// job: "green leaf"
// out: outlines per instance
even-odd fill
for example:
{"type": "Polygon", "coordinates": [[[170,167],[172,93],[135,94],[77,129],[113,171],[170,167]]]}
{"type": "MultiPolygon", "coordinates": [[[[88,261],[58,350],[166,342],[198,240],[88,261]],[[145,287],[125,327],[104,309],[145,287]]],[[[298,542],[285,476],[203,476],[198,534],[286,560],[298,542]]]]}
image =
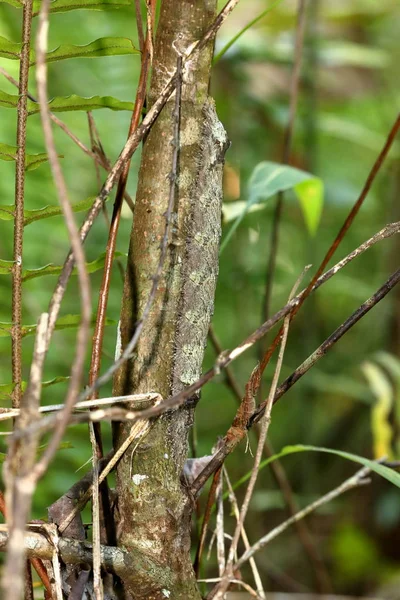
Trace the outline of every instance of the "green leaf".
{"type": "MultiPolygon", "coordinates": [[[[64,266],[60,265],[49,264],[42,267],[36,269],[24,270],[22,279],[25,281],[39,277],[49,275],[56,275],[58,276],[61,272],[63,267],[64,266]]],[[[104,253],[93,261],[86,263],[86,268],[88,273],[92,273],[98,271],[104,267],[105,257],[105,253],[104,253]]],[[[115,252],[114,259],[121,256],[127,256],[120,252],[115,252]]],[[[73,275],[77,274],[77,270],[75,266],[72,273],[73,275]]]]}
{"type": "MultiPolygon", "coordinates": [[[[81,321],[81,315],[66,315],[59,318],[55,326],[56,330],[68,329],[72,329],[78,327],[81,321]]],[[[11,330],[13,325],[12,323],[4,322],[0,322],[0,337],[6,337],[11,334],[11,330]]],[[[23,337],[35,334],[36,330],[36,324],[31,325],[27,325],[22,327],[22,333],[23,337]]],[[[116,320],[107,318],[105,325],[108,326],[117,324],[116,320]]],[[[96,324],[95,323],[95,319],[92,320],[92,325],[96,324]]]]}
{"type": "MultiPolygon", "coordinates": [[[[57,216],[62,215],[62,211],[60,206],[49,205],[38,209],[24,211],[24,227],[35,221],[57,216]]],[[[10,221],[14,219],[14,213],[15,205],[0,205],[0,220],[10,221]]],[[[90,197],[80,202],[79,202],[72,206],[73,212],[81,212],[89,209],[94,201],[95,197],[90,197]]]]}
{"type": "Polygon", "coordinates": [[[0,91],[0,106],[5,108],[9,108],[16,109],[18,104],[18,95],[9,94],[1,90],[0,91]]]}
{"type": "MultiPolygon", "coordinates": [[[[119,37],[104,37],[96,40],[86,45],[77,45],[63,44],[47,53],[46,58],[46,62],[52,62],[69,59],[85,57],[86,58],[93,58],[105,56],[115,56],[137,54],[141,53],[137,50],[130,39],[119,37]]],[[[21,44],[12,42],[0,35],[0,57],[18,60],[20,59],[21,44]]],[[[32,48],[30,54],[30,66],[34,65],[36,61],[35,52],[32,48]]]]}
{"type": "Polygon", "coordinates": [[[20,56],[21,45],[18,43],[12,42],[0,35],[0,57],[5,58],[16,60],[19,60],[20,56]]]}
{"type": "MultiPolygon", "coordinates": [[[[65,12],[73,10],[85,9],[98,10],[102,10],[110,8],[118,8],[122,6],[127,6],[131,4],[130,0],[53,0],[50,5],[50,12],[54,13],[61,12],[65,12]]],[[[33,17],[38,15],[41,3],[40,0],[34,0],[33,5],[33,17]]],[[[10,2],[17,2],[17,0],[6,0],[10,2]]]]}
{"type": "Polygon", "coordinates": [[[237,218],[225,237],[221,245],[221,254],[242,220],[252,206],[266,200],[277,193],[283,191],[294,188],[303,182],[317,180],[314,176],[304,171],[288,166],[276,163],[264,161],[258,164],[253,171],[248,184],[248,198],[243,211],[237,218]]]}
{"type": "MultiPolygon", "coordinates": [[[[120,100],[111,96],[103,96],[83,97],[75,95],[66,97],[56,97],[49,101],[48,106],[53,113],[58,112],[81,111],[89,111],[106,108],[116,111],[126,110],[133,111],[133,103],[120,100]]],[[[0,90],[0,107],[16,109],[18,104],[18,95],[9,94],[0,90]]],[[[40,112],[39,104],[29,99],[27,105],[28,115],[36,114],[40,112]]]]}
{"type": "MultiPolygon", "coordinates": [[[[396,486],[400,488],[400,474],[389,468],[372,460],[350,453],[328,448],[305,445],[291,445],[283,448],[281,452],[276,454],[261,462],[259,468],[260,470],[272,462],[285,456],[296,453],[309,451],[326,453],[336,455],[364,466],[368,467],[374,472],[378,474],[396,486]]],[[[234,485],[234,489],[240,486],[250,479],[251,475],[251,471],[250,471],[234,485]]]]}
{"type": "MultiPolygon", "coordinates": [[[[120,111],[124,110],[131,111],[133,110],[133,103],[131,102],[122,101],[112,96],[104,96],[82,97],[76,95],[72,95],[67,97],[54,97],[49,103],[49,107],[52,112],[89,111],[106,108],[116,111],[120,111]]],[[[34,114],[39,112],[39,104],[28,100],[28,111],[29,115],[34,114]]]]}
{"type": "Polygon", "coordinates": [[[14,263],[14,261],[9,261],[1,259],[0,260],[0,275],[6,275],[11,274],[14,263]]]}
{"type": "Polygon", "coordinates": [[[294,186],[295,193],[299,200],[307,228],[311,235],[315,235],[319,224],[322,212],[324,195],[324,186],[322,180],[317,178],[314,178],[300,183],[294,186]]]}
{"type": "MultiPolygon", "coordinates": [[[[59,275],[64,267],[60,265],[49,264],[35,269],[24,269],[22,275],[22,280],[25,281],[39,277],[49,275],[59,275]]],[[[104,267],[105,257],[105,253],[104,253],[94,261],[86,263],[86,268],[88,273],[96,272],[104,267]]],[[[0,259],[0,275],[7,275],[11,273],[15,261],[9,261],[0,259]]],[[[126,255],[120,252],[115,252],[114,259],[126,255]]],[[[72,273],[74,276],[77,272],[76,266],[72,273]]]]}
{"type": "MultiPolygon", "coordinates": [[[[6,400],[10,398],[15,387],[15,383],[9,383],[7,384],[0,384],[0,400],[6,400]]],[[[68,381],[69,377],[62,376],[58,376],[50,380],[42,382],[42,387],[48,387],[56,384],[62,382],[68,381]]],[[[22,391],[25,391],[27,384],[26,380],[21,382],[22,391]]]]}
{"type": "MultiPolygon", "coordinates": [[[[47,153],[42,153],[38,154],[25,154],[25,170],[28,171],[34,170],[42,164],[48,160],[47,153]]],[[[6,144],[0,143],[0,160],[7,161],[16,161],[17,148],[6,144]]],[[[0,214],[0,219],[2,218],[0,214]]]]}
{"type": "Polygon", "coordinates": [[[3,2],[11,5],[17,8],[22,8],[22,2],[21,2],[17,0],[0,0],[0,3],[3,2]]]}
{"type": "MultiPolygon", "coordinates": [[[[139,50],[137,50],[130,39],[119,37],[104,37],[96,40],[86,45],[70,45],[68,44],[62,45],[47,53],[46,58],[46,62],[52,62],[75,58],[93,58],[105,56],[119,56],[124,55],[139,54],[139,50]]],[[[31,64],[35,64],[35,56],[31,55],[31,64]]]]}
{"type": "MultiPolygon", "coordinates": [[[[39,209],[29,210],[24,210],[24,226],[28,225],[35,221],[62,215],[62,210],[60,206],[49,205],[39,209]]],[[[81,212],[89,209],[92,205],[96,197],[90,197],[86,199],[73,205],[72,208],[74,212],[81,212]]],[[[0,217],[1,219],[1,212],[0,217]]]]}

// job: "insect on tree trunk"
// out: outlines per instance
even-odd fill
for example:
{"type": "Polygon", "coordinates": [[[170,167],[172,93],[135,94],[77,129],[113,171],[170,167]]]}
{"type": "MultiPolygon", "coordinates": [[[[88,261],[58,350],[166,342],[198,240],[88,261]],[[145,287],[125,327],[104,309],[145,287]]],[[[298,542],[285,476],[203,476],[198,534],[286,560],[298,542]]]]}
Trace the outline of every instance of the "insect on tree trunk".
{"type": "MultiPolygon", "coordinates": [[[[212,312],[218,266],[218,252],[221,224],[222,172],[227,136],[215,113],[214,104],[208,93],[213,48],[211,44],[187,63],[183,76],[175,204],[172,214],[168,250],[154,301],[132,359],[117,375],[114,382],[114,394],[157,391],[165,398],[196,380],[199,376],[212,312]]],[[[197,398],[192,398],[181,408],[170,411],[158,419],[133,452],[129,450],[120,461],[117,471],[117,487],[119,518],[118,542],[130,552],[137,567],[125,587],[131,598],[153,600],[171,597],[175,600],[200,598],[190,558],[190,537],[192,501],[187,494],[181,478],[184,463],[188,455],[188,435],[197,398]]],[[[173,95],[157,120],[144,144],[123,297],[120,328],[122,349],[127,344],[146,303],[159,260],[171,184],[170,179],[174,147],[174,117],[175,95],[173,95]]],[[[217,0],[163,0],[155,44],[152,78],[148,101],[151,106],[177,63],[177,48],[183,50],[201,37],[215,18],[217,0]]],[[[120,424],[114,428],[115,446],[120,445],[129,433],[130,424],[120,424]]]]}

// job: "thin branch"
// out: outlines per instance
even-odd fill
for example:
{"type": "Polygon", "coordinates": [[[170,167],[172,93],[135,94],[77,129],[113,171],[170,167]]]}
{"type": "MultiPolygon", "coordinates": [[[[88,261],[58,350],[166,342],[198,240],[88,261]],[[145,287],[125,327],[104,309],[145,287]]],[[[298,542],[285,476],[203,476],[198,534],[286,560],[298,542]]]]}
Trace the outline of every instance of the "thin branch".
{"type": "MultiPolygon", "coordinates": [[[[136,394],[112,397],[93,400],[89,400],[81,402],[77,402],[74,406],[74,412],[84,409],[96,408],[103,406],[119,403],[126,403],[137,402],[147,400],[163,400],[159,394],[150,392],[146,394],[136,394]]],[[[2,421],[14,418],[20,414],[20,409],[14,409],[0,408],[0,421],[2,421]]],[[[39,413],[58,412],[64,410],[64,404],[59,404],[55,405],[39,406],[39,413]]]]}
{"type": "MultiPolygon", "coordinates": [[[[76,353],[71,372],[71,377],[65,401],[65,407],[61,418],[57,424],[52,437],[42,457],[35,467],[35,476],[38,480],[43,474],[57,449],[67,426],[70,414],[76,401],[83,373],[84,361],[89,334],[91,311],[90,281],[86,270],[84,253],[73,211],[69,202],[67,190],[54,142],[48,105],[46,56],[48,37],[48,19],[50,0],[43,0],[40,10],[36,46],[36,77],[41,118],[47,152],[55,184],[62,209],[74,257],[77,265],[81,304],[81,322],[77,336],[76,353]]],[[[51,318],[49,314],[49,329],[51,326],[51,318]]]]}
{"type": "Polygon", "coordinates": [[[6,486],[6,492],[5,496],[7,508],[6,513],[10,536],[7,556],[2,581],[2,585],[5,597],[11,600],[19,600],[23,589],[23,577],[25,558],[21,541],[30,510],[32,497],[36,482],[32,475],[39,439],[38,433],[32,433],[24,437],[22,441],[17,440],[17,433],[26,429],[27,425],[38,420],[42,380],[42,373],[44,364],[46,340],[46,333],[48,322],[48,314],[44,312],[39,319],[37,329],[29,382],[27,389],[21,400],[21,412],[16,423],[14,432],[12,436],[6,461],[4,467],[4,479],[6,486]]]}
{"type": "Polygon", "coordinates": [[[371,471],[368,467],[364,467],[357,472],[339,486],[315,501],[300,511],[294,516],[288,519],[264,536],[255,544],[241,556],[234,566],[234,570],[241,568],[245,562],[251,558],[257,552],[263,548],[271,541],[293,524],[297,520],[302,519],[321,506],[331,501],[340,495],[349,490],[369,482],[366,478],[371,471]]]}
{"type": "MultiPolygon", "coordinates": [[[[57,550],[62,561],[66,564],[80,564],[84,563],[91,564],[93,559],[92,545],[85,541],[80,541],[73,539],[59,537],[57,550]]],[[[128,553],[116,547],[101,546],[100,551],[102,567],[109,571],[118,575],[122,578],[137,568],[132,559],[128,553]]],[[[29,558],[34,557],[44,560],[52,560],[55,548],[53,544],[47,535],[31,531],[25,533],[21,541],[22,550],[24,550],[29,558]]],[[[8,532],[4,530],[3,526],[0,526],[0,551],[8,550],[9,538],[8,532]]]]}
{"type": "Polygon", "coordinates": [[[144,36],[142,19],[141,4],[141,0],[135,0],[135,13],[137,29],[138,34],[139,46],[141,53],[143,53],[144,47],[144,36]]]}
{"type": "Polygon", "coordinates": [[[25,180],[26,130],[28,113],[27,112],[27,96],[29,73],[32,11],[33,0],[27,0],[23,4],[22,31],[22,41],[20,59],[19,87],[18,91],[19,95],[17,111],[17,147],[15,177],[15,198],[13,263],[12,274],[12,328],[11,332],[12,354],[12,380],[14,384],[12,395],[12,404],[15,408],[19,407],[22,393],[21,383],[22,379],[22,357],[21,353],[22,333],[22,270],[23,248],[24,210],[25,180]]]}
{"type": "Polygon", "coordinates": [[[215,501],[216,493],[217,488],[220,480],[221,474],[221,469],[217,469],[214,474],[210,489],[208,495],[202,523],[200,532],[199,541],[193,566],[195,572],[197,577],[199,575],[202,556],[205,544],[206,534],[207,536],[208,525],[211,517],[212,509],[215,501]]]}
{"type": "MultiPolygon", "coordinates": [[[[329,576],[325,565],[318,551],[311,533],[307,525],[306,521],[301,520],[294,523],[299,540],[303,547],[309,559],[314,571],[317,582],[321,590],[330,590],[331,586],[329,576]]],[[[290,515],[294,515],[298,510],[298,506],[285,470],[280,460],[275,460],[270,465],[272,473],[280,489],[290,515]]],[[[242,401],[242,392],[239,384],[234,375],[230,366],[227,366],[224,371],[226,385],[232,392],[240,404],[242,401]]],[[[210,325],[209,337],[217,355],[221,355],[223,349],[213,328],[210,325]]],[[[268,459],[275,453],[268,439],[265,439],[264,451],[268,459]]],[[[256,583],[259,590],[263,588],[256,583]]]]}
{"type": "Polygon", "coordinates": [[[99,458],[97,452],[97,442],[95,433],[93,423],[89,423],[89,428],[90,438],[92,449],[92,470],[93,474],[92,493],[92,527],[93,549],[93,586],[95,598],[97,600],[103,600],[103,588],[101,576],[101,560],[100,517],[99,481],[99,458]]]}
{"type": "MultiPolygon", "coordinates": [[[[223,598],[233,576],[233,570],[232,568],[236,553],[238,544],[250,503],[251,499],[253,495],[261,461],[265,442],[271,420],[271,412],[274,398],[283,362],[289,329],[290,321],[290,314],[285,317],[283,328],[284,328],[281,345],[269,393],[265,412],[263,418],[257,448],[255,459],[253,465],[250,480],[245,495],[229,551],[226,569],[221,581],[210,593],[207,598],[211,600],[213,598],[221,599],[223,598]]],[[[289,301],[292,299],[296,292],[304,275],[305,270],[296,282],[289,296],[289,301]]]]}
{"type": "MultiPolygon", "coordinates": [[[[48,596],[48,600],[52,600],[52,590],[51,585],[47,571],[43,563],[40,559],[36,558],[31,558],[30,561],[37,574],[41,581],[45,589],[48,596]]],[[[4,497],[0,490],[0,511],[6,519],[7,512],[4,497]]]]}
{"type": "MultiPolygon", "coordinates": [[[[400,282],[400,269],[391,275],[391,277],[385,282],[381,288],[367,300],[343,323],[295,370],[279,387],[276,392],[274,399],[274,404],[306,373],[324,356],[340,338],[363,317],[379,302],[400,282]]],[[[249,425],[259,421],[266,408],[267,403],[263,402],[258,408],[250,421],[249,425]]]]}
{"type": "MultiPolygon", "coordinates": [[[[294,60],[293,70],[291,76],[289,98],[289,115],[287,124],[285,128],[281,164],[290,164],[290,160],[292,141],[297,110],[300,80],[306,18],[306,0],[298,0],[295,40],[293,60],[294,60]]],[[[262,317],[263,322],[268,319],[274,278],[279,240],[279,231],[282,214],[284,198],[284,192],[279,192],[277,198],[273,217],[268,262],[266,274],[266,283],[262,317]]]]}
{"type": "MultiPolygon", "coordinates": [[[[240,518],[240,513],[238,503],[225,465],[221,468],[223,469],[223,474],[226,480],[228,488],[229,498],[235,517],[238,523],[240,518]]],[[[252,571],[257,591],[263,600],[265,600],[265,593],[263,587],[262,581],[254,558],[250,558],[249,561],[252,571]]],[[[241,536],[246,550],[250,549],[249,539],[242,523],[241,532],[241,536]]]]}

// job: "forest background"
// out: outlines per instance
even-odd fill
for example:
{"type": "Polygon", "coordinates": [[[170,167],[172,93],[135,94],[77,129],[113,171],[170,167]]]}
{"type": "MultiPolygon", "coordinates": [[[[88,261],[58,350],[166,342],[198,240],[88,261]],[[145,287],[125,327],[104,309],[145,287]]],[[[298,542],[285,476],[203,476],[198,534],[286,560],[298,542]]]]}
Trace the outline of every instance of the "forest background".
{"type": "MultiPolygon", "coordinates": [[[[284,305],[294,281],[307,263],[317,267],[360,191],[396,115],[399,98],[398,76],[400,16],[397,0],[311,0],[308,5],[297,114],[289,163],[322,179],[323,191],[307,214],[292,191],[286,192],[270,312],[284,305]]],[[[395,460],[400,458],[400,289],[396,289],[345,336],[325,358],[284,397],[274,410],[269,436],[276,451],[289,444],[308,444],[338,449],[375,459],[384,454],[395,460]]],[[[211,91],[232,144],[227,154],[223,237],[243,207],[251,174],[260,161],[281,162],[283,135],[288,119],[290,74],[293,64],[297,2],[283,0],[248,30],[214,64],[211,91]]],[[[377,594],[399,576],[400,490],[375,475],[372,485],[349,493],[310,518],[309,524],[330,571],[337,594],[377,594]]],[[[224,348],[231,348],[261,324],[274,199],[269,198],[243,219],[221,255],[213,328],[224,348]]],[[[281,377],[288,375],[360,304],[369,297],[398,265],[400,238],[395,236],[370,249],[309,298],[291,326],[281,377]]],[[[49,96],[110,96],[132,103],[140,66],[139,56],[132,54],[49,63],[49,96]]],[[[396,142],[358,217],[341,244],[338,260],[390,222],[400,220],[400,143],[396,142]]],[[[84,45],[99,37],[126,36],[138,47],[133,6],[111,11],[79,11],[79,28],[75,12],[51,15],[49,49],[65,44],[84,45]]],[[[284,465],[299,505],[304,506],[352,473],[355,466],[334,456],[309,452],[284,458],[284,465]]],[[[76,470],[82,468],[92,453],[85,425],[69,427],[61,450],[35,495],[33,518],[44,518],[43,508],[60,496],[77,478],[76,470]]],[[[313,577],[294,530],[290,530],[269,546],[259,563],[270,589],[304,591],[313,587],[313,577]]],[[[205,387],[196,414],[195,434],[197,455],[207,454],[236,411],[237,402],[221,375],[205,387]]],[[[61,217],[32,222],[24,231],[24,269],[62,264],[69,244],[61,217]]],[[[72,203],[95,196],[98,188],[93,162],[58,128],[53,129],[72,203]]],[[[246,528],[254,540],[281,520],[285,513],[284,502],[267,467],[261,471],[246,528]]],[[[63,399],[77,331],[69,326],[56,332],[46,363],[45,380],[59,379],[43,391],[43,403],[55,404],[63,399]]],[[[92,112],[105,150],[112,163],[125,143],[131,112],[103,109],[92,112]]],[[[46,308],[56,279],[48,271],[27,274],[24,290],[23,322],[30,326],[46,308]]],[[[216,56],[239,31],[271,5],[263,0],[247,0],[239,5],[217,35],[216,56]]],[[[26,209],[33,210],[57,203],[49,167],[45,164],[27,174],[26,209]]],[[[114,264],[103,358],[104,369],[113,361],[122,290],[120,267],[114,264]]],[[[107,222],[99,217],[85,246],[87,261],[93,261],[92,287],[99,289],[101,260],[107,237],[107,222]]],[[[0,397],[3,406],[10,406],[10,338],[6,328],[0,328],[0,397]]],[[[20,42],[20,17],[15,8],[0,3],[0,36],[20,42]]],[[[0,196],[2,205],[12,204],[14,195],[14,163],[1,161],[0,196]]],[[[252,458],[243,445],[226,462],[233,482],[250,470],[252,458]]],[[[90,147],[86,112],[66,112],[59,115],[73,132],[90,147]]],[[[0,106],[0,142],[15,146],[16,113],[0,106]]],[[[27,151],[31,154],[45,152],[39,115],[29,117],[27,151]]],[[[11,321],[11,278],[0,270],[0,322],[11,321]]],[[[235,362],[233,372],[243,388],[258,357],[256,346],[235,362]]],[[[124,267],[132,216],[129,207],[124,206],[118,243],[118,262],[124,267]]],[[[63,307],[64,325],[71,325],[78,310],[76,281],[71,281],[63,307]]],[[[1,220],[0,260],[12,260],[12,221],[1,220]]],[[[34,336],[27,335],[23,341],[24,376],[27,380],[34,336]]],[[[140,154],[134,154],[127,187],[134,198],[140,154]]],[[[19,62],[0,58],[0,65],[17,79],[19,62]]],[[[215,361],[215,352],[209,344],[204,363],[205,369],[215,361]]],[[[16,93],[11,83],[1,77],[1,90],[16,93]]],[[[265,376],[265,391],[273,372],[272,366],[265,376]]],[[[0,449],[5,452],[5,441],[0,438],[0,449]]],[[[250,447],[256,446],[250,433],[250,447]]]]}

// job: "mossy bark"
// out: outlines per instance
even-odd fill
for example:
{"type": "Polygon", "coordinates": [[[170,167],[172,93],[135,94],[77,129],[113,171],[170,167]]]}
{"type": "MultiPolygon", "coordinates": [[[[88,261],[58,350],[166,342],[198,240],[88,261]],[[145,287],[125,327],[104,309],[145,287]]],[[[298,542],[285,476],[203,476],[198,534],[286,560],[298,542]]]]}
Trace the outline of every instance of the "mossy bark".
{"type": "MultiPolygon", "coordinates": [[[[137,568],[129,580],[124,582],[128,594],[134,599],[156,600],[170,598],[177,600],[200,599],[190,557],[191,502],[182,486],[181,475],[188,452],[188,436],[193,408],[186,406],[170,412],[157,420],[148,434],[134,450],[126,453],[117,468],[117,487],[119,516],[118,543],[130,552],[136,564],[146,565],[144,569],[137,568]]],[[[178,188],[172,233],[163,272],[149,318],[146,322],[133,358],[115,377],[114,394],[157,391],[165,398],[171,394],[175,369],[176,343],[180,304],[185,276],[185,251],[190,205],[188,190],[198,172],[202,141],[200,135],[208,93],[212,53],[211,45],[191,62],[184,81],[181,106],[181,136],[178,188]]],[[[148,297],[160,255],[160,245],[165,229],[165,215],[168,203],[173,146],[174,96],[168,102],[149,134],[143,149],[121,313],[121,342],[123,348],[131,337],[148,297]]],[[[153,103],[176,65],[177,55],[172,42],[183,48],[201,38],[216,15],[216,0],[163,0],[157,31],[149,103],[153,103]]],[[[119,445],[129,432],[130,424],[120,424],[114,431],[115,444],[119,445]]]]}

